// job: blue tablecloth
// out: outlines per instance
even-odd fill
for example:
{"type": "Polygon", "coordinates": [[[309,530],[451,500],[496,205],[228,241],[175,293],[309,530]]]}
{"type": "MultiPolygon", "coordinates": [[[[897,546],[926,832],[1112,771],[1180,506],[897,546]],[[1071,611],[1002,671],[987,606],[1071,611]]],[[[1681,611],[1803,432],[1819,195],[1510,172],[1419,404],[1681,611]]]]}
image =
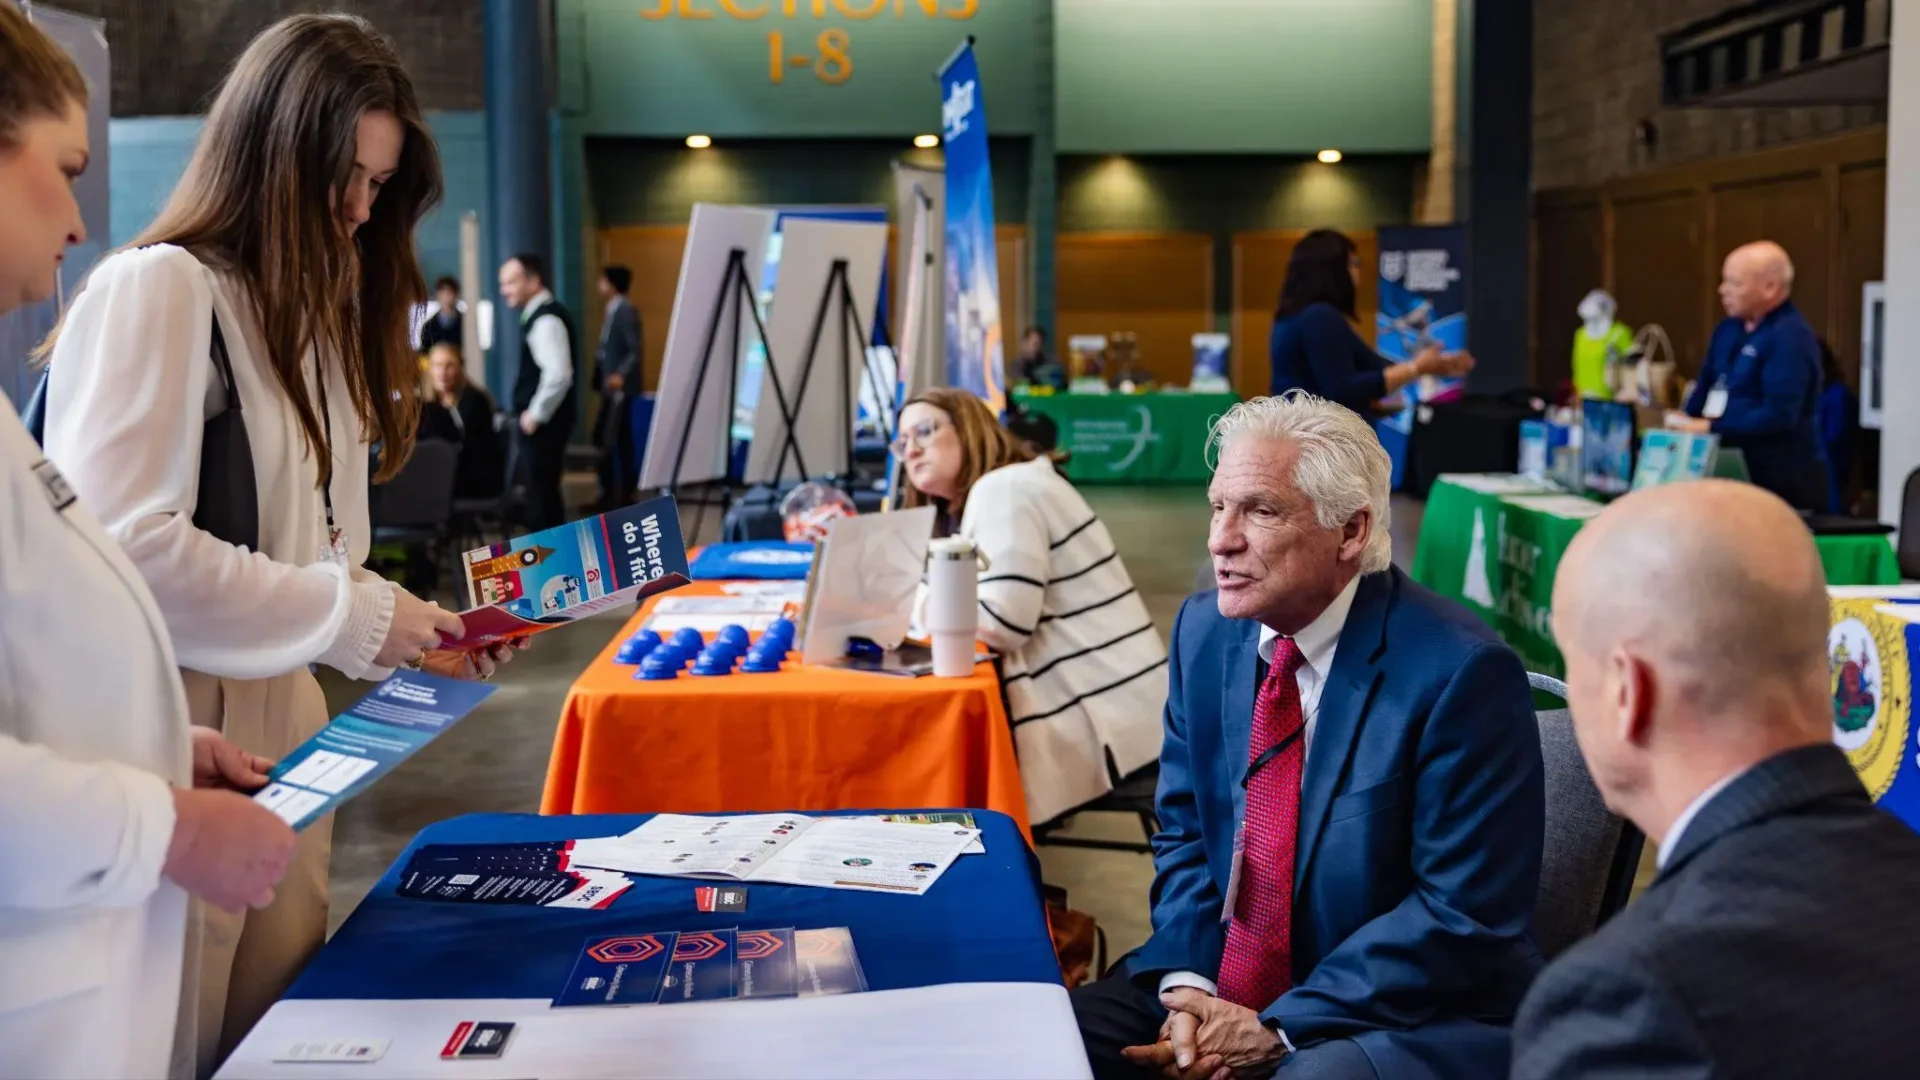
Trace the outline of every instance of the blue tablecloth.
{"type": "Polygon", "coordinates": [[[961,856],[924,897],[750,883],[747,912],[700,914],[693,903],[696,880],[644,877],[604,912],[402,899],[396,895],[399,872],[421,844],[543,841],[614,835],[636,828],[652,815],[559,816],[474,814],[433,825],[419,834],[288,992],[288,999],[462,999],[550,997],[562,987],[587,937],[654,930],[848,927],[872,991],[969,982],[1061,982],[1040,896],[1037,862],[1012,820],[993,811],[972,810],[987,853],[961,856]]]}
{"type": "Polygon", "coordinates": [[[688,573],[695,580],[805,580],[812,563],[814,546],[811,542],[789,542],[781,540],[751,540],[708,544],[693,561],[688,573]]]}

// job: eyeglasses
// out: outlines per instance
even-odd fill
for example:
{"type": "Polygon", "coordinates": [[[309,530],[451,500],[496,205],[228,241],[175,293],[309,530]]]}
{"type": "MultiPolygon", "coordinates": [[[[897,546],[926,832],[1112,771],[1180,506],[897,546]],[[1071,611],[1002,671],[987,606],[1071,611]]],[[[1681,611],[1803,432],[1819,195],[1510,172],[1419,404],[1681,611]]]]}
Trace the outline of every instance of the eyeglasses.
{"type": "Polygon", "coordinates": [[[935,420],[928,420],[908,429],[903,429],[892,445],[892,451],[896,457],[905,457],[910,447],[924,449],[934,435],[947,425],[935,420]]]}

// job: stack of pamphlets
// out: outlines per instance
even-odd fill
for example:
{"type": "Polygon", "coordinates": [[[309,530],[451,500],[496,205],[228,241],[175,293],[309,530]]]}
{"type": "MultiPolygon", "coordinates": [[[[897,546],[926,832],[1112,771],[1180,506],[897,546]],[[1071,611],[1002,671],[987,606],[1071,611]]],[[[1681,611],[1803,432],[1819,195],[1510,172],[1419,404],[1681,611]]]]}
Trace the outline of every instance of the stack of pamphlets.
{"type": "Polygon", "coordinates": [[[957,858],[978,841],[980,830],[962,825],[895,822],[863,817],[810,818],[799,814],[714,817],[660,814],[623,836],[572,841],[570,865],[645,875],[719,878],[745,882],[777,883],[922,896],[957,858]]]}

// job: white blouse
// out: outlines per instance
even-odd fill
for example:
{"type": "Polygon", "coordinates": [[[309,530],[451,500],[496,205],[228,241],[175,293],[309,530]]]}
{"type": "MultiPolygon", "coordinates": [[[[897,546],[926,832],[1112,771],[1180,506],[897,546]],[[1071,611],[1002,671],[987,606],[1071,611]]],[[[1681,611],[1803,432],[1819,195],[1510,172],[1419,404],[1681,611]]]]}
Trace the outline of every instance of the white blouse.
{"type": "MultiPolygon", "coordinates": [[[[228,678],[270,678],[318,661],[355,678],[377,679],[391,672],[373,664],[391,623],[394,587],[362,567],[370,544],[368,444],[339,363],[327,364],[325,397],[332,444],[332,500],[337,525],[345,530],[347,565],[325,561],[326,513],[317,470],[292,405],[281,390],[245,289],[236,277],[208,269],[183,247],[156,245],[113,255],[94,269],[70,308],[51,358],[46,449],[75,490],[142,573],[163,612],[182,666],[228,678]],[[259,551],[228,544],[193,525],[204,421],[224,408],[224,387],[211,351],[211,315],[216,311],[234,371],[254,463],[259,510],[259,551]]],[[[317,363],[305,367],[312,388],[317,363]]]]}

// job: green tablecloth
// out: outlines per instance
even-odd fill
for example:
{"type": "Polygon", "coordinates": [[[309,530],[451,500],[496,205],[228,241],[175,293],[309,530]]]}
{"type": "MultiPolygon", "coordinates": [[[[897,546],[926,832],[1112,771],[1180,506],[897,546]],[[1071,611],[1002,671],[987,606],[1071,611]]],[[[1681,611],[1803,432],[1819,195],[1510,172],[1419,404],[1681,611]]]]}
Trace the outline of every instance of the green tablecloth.
{"type": "Polygon", "coordinates": [[[1060,447],[1071,454],[1064,471],[1077,484],[1207,484],[1211,476],[1204,457],[1209,425],[1239,400],[1235,395],[1168,392],[1099,395],[1071,394],[1037,395],[1015,390],[1012,398],[1029,413],[1051,417],[1059,428],[1060,447]]]}
{"type": "MultiPolygon", "coordinates": [[[[1560,557],[1585,520],[1598,512],[1601,506],[1573,495],[1553,494],[1510,475],[1458,476],[1440,477],[1429,493],[1412,567],[1412,578],[1474,611],[1520,654],[1530,670],[1557,676],[1565,670],[1549,624],[1552,584],[1560,557]]],[[[1899,583],[1900,577],[1894,551],[1886,536],[1816,536],[1829,585],[1871,585],[1899,583]]]]}

